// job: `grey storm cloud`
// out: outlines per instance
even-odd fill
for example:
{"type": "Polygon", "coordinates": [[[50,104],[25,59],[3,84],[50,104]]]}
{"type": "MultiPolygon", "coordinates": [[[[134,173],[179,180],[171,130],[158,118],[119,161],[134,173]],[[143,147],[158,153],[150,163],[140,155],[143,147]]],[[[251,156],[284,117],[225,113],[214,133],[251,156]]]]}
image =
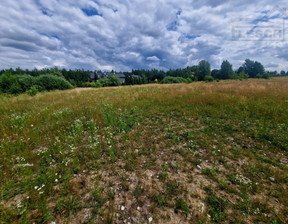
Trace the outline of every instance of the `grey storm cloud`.
{"type": "MultiPolygon", "coordinates": [[[[65,0],[61,1],[53,0],[27,0],[23,1],[13,0],[2,0],[0,7],[0,68],[18,67],[27,68],[39,68],[56,66],[68,68],[80,68],[94,70],[116,70],[128,71],[139,68],[149,69],[154,68],[162,69],[179,68],[193,65],[204,59],[209,61],[213,68],[219,68],[221,61],[228,59],[237,69],[247,57],[262,62],[265,66],[281,70],[287,70],[287,63],[288,57],[286,51],[288,44],[285,38],[273,40],[263,36],[261,40],[247,40],[249,34],[266,23],[279,24],[288,18],[284,9],[287,3],[281,0],[264,0],[260,2],[223,0],[169,0],[165,1],[157,0],[136,0],[132,1],[112,0],[65,0]],[[236,21],[244,21],[247,30],[238,30],[236,21]],[[237,39],[233,35],[237,32],[237,39]],[[265,15],[269,14],[269,18],[265,15]]],[[[283,34],[287,34],[286,27],[283,27],[283,34]]]]}

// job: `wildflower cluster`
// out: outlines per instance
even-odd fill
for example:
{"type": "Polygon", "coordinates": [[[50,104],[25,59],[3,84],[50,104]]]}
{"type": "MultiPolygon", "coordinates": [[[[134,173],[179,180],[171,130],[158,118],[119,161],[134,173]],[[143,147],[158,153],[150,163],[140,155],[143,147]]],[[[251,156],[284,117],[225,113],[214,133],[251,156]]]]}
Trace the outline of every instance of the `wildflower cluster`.
{"type": "Polygon", "coordinates": [[[34,186],[34,189],[38,191],[40,195],[44,193],[44,189],[43,189],[45,186],[45,184],[40,185],[42,186],[34,186]]]}
{"type": "Polygon", "coordinates": [[[67,108],[64,109],[56,111],[52,114],[52,117],[56,119],[59,119],[66,115],[69,115],[71,113],[71,109],[67,108]]]}
{"type": "Polygon", "coordinates": [[[246,185],[252,184],[252,182],[249,178],[242,176],[244,175],[238,174],[235,176],[235,180],[240,183],[242,183],[246,185]]]}
{"type": "Polygon", "coordinates": [[[16,113],[17,114],[12,114],[10,117],[10,118],[12,122],[12,126],[14,129],[18,129],[22,130],[26,125],[27,121],[27,116],[26,114],[22,114],[16,113]]]}

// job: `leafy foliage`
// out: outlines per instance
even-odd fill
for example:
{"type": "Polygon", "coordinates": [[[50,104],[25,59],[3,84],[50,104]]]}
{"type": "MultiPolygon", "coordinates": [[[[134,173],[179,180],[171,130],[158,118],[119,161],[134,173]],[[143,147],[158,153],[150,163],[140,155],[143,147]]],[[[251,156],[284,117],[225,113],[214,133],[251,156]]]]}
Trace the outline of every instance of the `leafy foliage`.
{"type": "Polygon", "coordinates": [[[27,94],[31,96],[35,96],[38,92],[38,91],[36,86],[33,86],[30,88],[31,89],[27,91],[27,94]]]}
{"type": "Polygon", "coordinates": [[[25,91],[26,91],[30,89],[31,87],[36,85],[36,81],[35,77],[28,75],[17,75],[18,80],[19,84],[24,92],[25,91]]]}
{"type": "Polygon", "coordinates": [[[204,77],[204,81],[209,82],[213,82],[214,80],[213,76],[209,75],[207,75],[204,77]]]}
{"type": "Polygon", "coordinates": [[[210,76],[211,74],[211,67],[209,62],[207,61],[203,60],[199,62],[199,73],[198,77],[200,81],[204,80],[205,78],[205,76],[210,76]]]}
{"type": "Polygon", "coordinates": [[[251,59],[246,59],[243,65],[243,66],[245,73],[247,73],[251,78],[255,78],[259,73],[259,75],[263,75],[265,71],[264,67],[260,62],[249,60],[251,59]]]}
{"type": "Polygon", "coordinates": [[[82,84],[81,86],[84,87],[89,87],[98,88],[102,87],[102,85],[100,81],[98,80],[95,82],[87,82],[82,84]]]}
{"type": "Polygon", "coordinates": [[[176,83],[186,83],[188,80],[184,78],[180,77],[175,77],[167,76],[159,83],[163,84],[176,83]]]}
{"type": "Polygon", "coordinates": [[[111,74],[108,76],[109,86],[120,86],[121,84],[120,79],[114,75],[112,74],[111,74]]]}
{"type": "Polygon", "coordinates": [[[38,77],[33,77],[28,75],[18,76],[12,75],[11,73],[7,72],[0,76],[0,88],[2,92],[7,93],[14,94],[14,95],[18,94],[31,90],[32,87],[38,89],[36,90],[43,91],[48,90],[48,91],[57,89],[62,90],[74,88],[73,87],[68,81],[61,77],[54,75],[42,75],[38,77]]]}
{"type": "Polygon", "coordinates": [[[232,67],[232,66],[228,60],[226,60],[222,62],[221,67],[220,73],[219,76],[220,79],[231,79],[233,76],[233,72],[234,74],[232,67]]]}
{"type": "Polygon", "coordinates": [[[10,72],[6,72],[1,76],[0,77],[0,88],[2,92],[6,93],[15,94],[19,94],[22,90],[20,85],[19,85],[17,77],[13,76],[10,72]]]}
{"type": "Polygon", "coordinates": [[[243,71],[245,70],[241,71],[240,73],[235,73],[234,75],[234,79],[245,80],[243,79],[248,79],[249,77],[249,75],[248,74],[243,71]]]}
{"type": "MultiPolygon", "coordinates": [[[[194,81],[204,81],[209,82],[215,80],[219,81],[221,79],[237,79],[241,80],[251,78],[259,78],[268,79],[272,76],[286,76],[288,72],[281,71],[280,75],[277,71],[265,71],[264,66],[259,62],[246,59],[242,66],[234,72],[232,68],[232,64],[227,60],[223,61],[220,69],[213,69],[211,72],[211,67],[209,62],[205,60],[200,61],[198,65],[188,66],[185,68],[170,69],[166,72],[161,70],[156,69],[148,70],[140,69],[129,72],[124,72],[125,80],[119,80],[118,76],[114,76],[115,72],[112,70],[109,76],[106,75],[100,78],[99,76],[90,76],[93,72],[78,69],[74,70],[59,69],[57,67],[41,69],[25,70],[19,68],[4,70],[0,70],[0,92],[11,94],[15,94],[15,95],[29,91],[32,86],[36,87],[38,91],[52,90],[57,89],[69,89],[75,87],[93,87],[95,88],[111,86],[130,85],[153,83],[160,83],[164,84],[171,83],[190,83],[194,81]]],[[[93,75],[102,71],[94,71],[93,75]]]]}
{"type": "Polygon", "coordinates": [[[54,90],[59,89],[59,90],[72,89],[73,87],[68,81],[63,78],[55,76],[56,75],[43,75],[36,78],[36,84],[43,88],[44,89],[50,91],[50,90],[54,90]]]}

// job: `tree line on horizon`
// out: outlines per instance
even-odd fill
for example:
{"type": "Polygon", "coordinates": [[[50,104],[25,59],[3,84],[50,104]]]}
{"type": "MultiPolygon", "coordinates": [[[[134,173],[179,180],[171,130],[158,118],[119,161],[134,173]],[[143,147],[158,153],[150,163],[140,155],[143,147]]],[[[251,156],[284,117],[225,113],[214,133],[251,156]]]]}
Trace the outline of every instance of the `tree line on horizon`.
{"type": "Polygon", "coordinates": [[[223,61],[220,69],[215,69],[211,70],[211,66],[209,62],[205,60],[200,61],[198,65],[188,66],[186,68],[172,69],[166,71],[155,69],[150,70],[140,69],[136,69],[129,72],[124,72],[125,76],[125,80],[122,84],[117,76],[114,75],[114,71],[112,70],[107,78],[102,78],[96,79],[96,82],[91,82],[90,77],[90,73],[102,72],[100,71],[92,71],[80,69],[73,70],[59,69],[57,67],[44,69],[40,70],[36,69],[31,70],[18,68],[14,69],[7,69],[0,70],[0,92],[12,94],[18,94],[26,92],[31,95],[35,95],[39,91],[48,91],[58,89],[62,90],[77,87],[99,87],[108,86],[131,85],[153,83],[190,83],[196,81],[204,81],[208,82],[216,80],[237,79],[241,80],[251,78],[263,78],[267,79],[273,76],[287,76],[288,72],[282,71],[279,73],[276,71],[265,71],[264,67],[260,62],[246,59],[242,66],[240,66],[237,70],[233,70],[232,64],[227,60],[223,61]]]}

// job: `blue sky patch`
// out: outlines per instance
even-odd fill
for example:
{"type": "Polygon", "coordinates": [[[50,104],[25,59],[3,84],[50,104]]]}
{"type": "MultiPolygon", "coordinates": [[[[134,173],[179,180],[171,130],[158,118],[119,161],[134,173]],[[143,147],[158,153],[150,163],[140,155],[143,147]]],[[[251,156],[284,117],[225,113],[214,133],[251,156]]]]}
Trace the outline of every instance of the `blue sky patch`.
{"type": "Polygon", "coordinates": [[[82,10],[86,15],[90,17],[91,16],[104,16],[102,14],[98,12],[95,8],[91,8],[87,9],[88,8],[84,9],[82,7],[82,10]]]}
{"type": "Polygon", "coordinates": [[[192,40],[197,38],[201,36],[199,35],[193,35],[185,34],[185,38],[190,39],[192,40]]]}
{"type": "Polygon", "coordinates": [[[53,12],[50,10],[46,8],[41,8],[41,10],[42,14],[47,16],[52,17],[53,16],[53,12]]]}
{"type": "Polygon", "coordinates": [[[177,31],[178,26],[180,25],[178,21],[174,21],[168,25],[167,28],[168,31],[177,31]]]}
{"type": "Polygon", "coordinates": [[[56,39],[59,40],[60,40],[59,36],[57,35],[52,35],[51,37],[56,39]]]}
{"type": "Polygon", "coordinates": [[[176,14],[177,16],[181,15],[182,11],[182,9],[179,9],[176,14]]]}

